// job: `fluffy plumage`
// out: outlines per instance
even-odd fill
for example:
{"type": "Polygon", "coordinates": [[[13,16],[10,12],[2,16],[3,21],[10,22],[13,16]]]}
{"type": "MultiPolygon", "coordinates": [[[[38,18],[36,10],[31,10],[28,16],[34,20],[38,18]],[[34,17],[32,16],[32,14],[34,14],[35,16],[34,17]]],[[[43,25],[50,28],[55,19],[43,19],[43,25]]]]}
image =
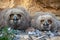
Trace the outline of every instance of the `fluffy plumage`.
{"type": "Polygon", "coordinates": [[[32,20],[31,24],[33,25],[31,26],[42,31],[49,31],[56,32],[58,27],[59,27],[59,24],[57,19],[55,15],[49,12],[36,12],[36,14],[32,20]]]}
{"type": "Polygon", "coordinates": [[[1,27],[8,26],[14,29],[20,29],[24,30],[28,28],[29,26],[30,28],[30,23],[31,19],[29,13],[25,8],[21,7],[17,8],[11,8],[5,9],[1,12],[0,21],[0,25],[1,27]]]}

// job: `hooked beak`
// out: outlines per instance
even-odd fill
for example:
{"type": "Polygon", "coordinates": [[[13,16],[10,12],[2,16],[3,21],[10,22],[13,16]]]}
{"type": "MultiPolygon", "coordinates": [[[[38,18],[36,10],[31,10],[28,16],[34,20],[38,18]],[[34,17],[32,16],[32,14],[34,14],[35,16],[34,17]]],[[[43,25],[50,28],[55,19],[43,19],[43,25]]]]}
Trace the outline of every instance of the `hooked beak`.
{"type": "Polygon", "coordinates": [[[18,21],[17,16],[16,17],[15,15],[13,20],[16,25],[17,22],[18,21]]]}

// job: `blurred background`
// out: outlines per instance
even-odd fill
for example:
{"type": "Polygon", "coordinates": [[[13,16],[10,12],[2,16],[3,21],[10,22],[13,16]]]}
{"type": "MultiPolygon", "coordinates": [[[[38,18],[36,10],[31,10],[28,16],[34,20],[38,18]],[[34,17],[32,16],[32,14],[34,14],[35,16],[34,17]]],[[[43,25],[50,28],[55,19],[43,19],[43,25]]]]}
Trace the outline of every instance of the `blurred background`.
{"type": "Polygon", "coordinates": [[[27,9],[30,13],[31,16],[33,16],[35,12],[43,11],[44,12],[51,12],[55,14],[60,21],[60,0],[0,0],[0,11],[1,11],[6,8],[10,8],[23,6],[23,7],[27,8],[27,9]]]}

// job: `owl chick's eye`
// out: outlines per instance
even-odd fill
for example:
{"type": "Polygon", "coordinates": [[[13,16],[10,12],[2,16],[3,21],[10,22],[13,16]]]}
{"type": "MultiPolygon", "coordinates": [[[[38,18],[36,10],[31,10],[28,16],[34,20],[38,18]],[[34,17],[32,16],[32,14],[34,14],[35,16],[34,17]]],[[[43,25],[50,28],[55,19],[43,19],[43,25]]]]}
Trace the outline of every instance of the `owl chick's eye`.
{"type": "Polygon", "coordinates": [[[17,14],[17,16],[21,17],[21,14],[17,14]]]}
{"type": "Polygon", "coordinates": [[[40,20],[41,23],[45,21],[44,20],[40,20]]]}
{"type": "Polygon", "coordinates": [[[11,14],[10,17],[10,19],[13,19],[14,14],[11,14]]]}
{"type": "Polygon", "coordinates": [[[11,14],[10,17],[11,17],[15,14],[11,14]]]}
{"type": "Polygon", "coordinates": [[[48,22],[50,24],[52,24],[52,20],[49,19],[48,22]]]}

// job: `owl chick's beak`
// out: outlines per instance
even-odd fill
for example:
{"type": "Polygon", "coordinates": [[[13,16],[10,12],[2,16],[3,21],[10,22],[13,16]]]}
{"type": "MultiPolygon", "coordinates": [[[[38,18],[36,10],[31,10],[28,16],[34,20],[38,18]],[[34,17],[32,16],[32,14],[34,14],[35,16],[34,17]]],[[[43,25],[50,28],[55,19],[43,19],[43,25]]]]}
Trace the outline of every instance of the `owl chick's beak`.
{"type": "Polygon", "coordinates": [[[17,15],[16,15],[12,18],[15,18],[13,20],[15,24],[16,24],[18,20],[17,15]]]}
{"type": "Polygon", "coordinates": [[[47,29],[49,25],[47,21],[46,23],[43,24],[47,29]]]}

